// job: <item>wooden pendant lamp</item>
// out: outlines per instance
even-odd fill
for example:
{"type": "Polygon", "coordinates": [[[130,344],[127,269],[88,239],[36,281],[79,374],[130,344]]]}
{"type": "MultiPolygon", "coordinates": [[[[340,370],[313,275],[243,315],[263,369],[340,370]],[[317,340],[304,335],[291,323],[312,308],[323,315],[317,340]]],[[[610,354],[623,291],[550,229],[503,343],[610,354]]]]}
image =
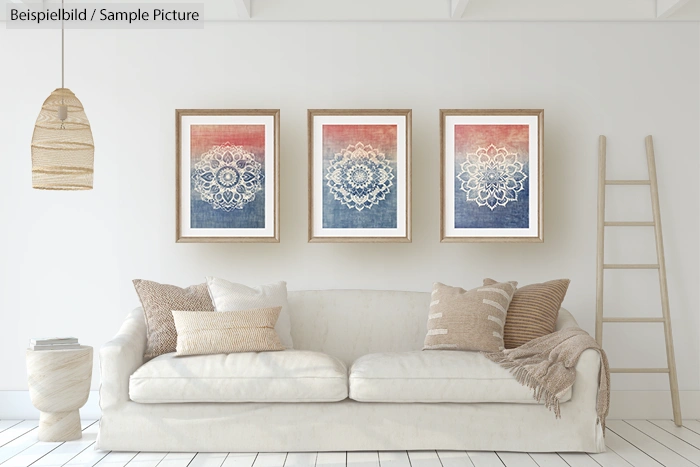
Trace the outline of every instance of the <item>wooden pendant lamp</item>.
{"type": "Polygon", "coordinates": [[[31,144],[32,166],[32,184],[34,189],[53,190],[88,190],[93,188],[94,144],[90,124],[80,101],[70,89],[64,87],[64,31],[62,22],[61,35],[61,88],[55,89],[44,102],[36,122],[31,144]]]}

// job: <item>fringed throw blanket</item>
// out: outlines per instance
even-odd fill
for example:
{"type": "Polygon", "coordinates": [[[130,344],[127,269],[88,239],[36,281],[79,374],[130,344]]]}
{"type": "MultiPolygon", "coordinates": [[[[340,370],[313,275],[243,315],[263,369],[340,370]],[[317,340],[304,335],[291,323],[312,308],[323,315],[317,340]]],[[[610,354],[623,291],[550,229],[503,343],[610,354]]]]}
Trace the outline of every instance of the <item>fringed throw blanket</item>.
{"type": "Polygon", "coordinates": [[[578,327],[561,330],[533,340],[517,348],[493,353],[482,353],[489,359],[511,372],[519,383],[534,390],[534,397],[538,402],[544,401],[545,407],[554,411],[556,417],[560,419],[559,397],[574,384],[576,373],[575,367],[581,354],[588,349],[598,350],[601,358],[597,404],[598,421],[605,431],[605,420],[608,413],[610,392],[609,383],[609,368],[605,352],[589,334],[578,327]]]}

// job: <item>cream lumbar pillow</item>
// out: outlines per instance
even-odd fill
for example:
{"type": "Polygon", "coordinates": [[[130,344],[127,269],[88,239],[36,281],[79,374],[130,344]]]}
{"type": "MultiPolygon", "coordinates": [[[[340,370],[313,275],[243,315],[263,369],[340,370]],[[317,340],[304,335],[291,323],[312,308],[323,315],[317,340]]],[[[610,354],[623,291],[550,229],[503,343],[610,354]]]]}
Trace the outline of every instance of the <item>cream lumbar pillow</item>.
{"type": "Polygon", "coordinates": [[[288,308],[286,282],[281,281],[276,283],[254,287],[249,287],[245,285],[230,282],[226,280],[213,277],[207,277],[208,290],[217,312],[240,311],[276,307],[282,307],[275,329],[283,345],[290,350],[294,347],[291,335],[291,323],[288,308]]]}
{"type": "Polygon", "coordinates": [[[274,329],[281,310],[279,307],[230,312],[219,312],[173,311],[172,313],[177,331],[177,356],[247,352],[277,351],[285,349],[274,329]]]}
{"type": "Polygon", "coordinates": [[[477,288],[467,291],[461,288],[449,286],[435,282],[432,293],[427,327],[428,331],[424,343],[424,350],[458,350],[496,352],[504,349],[503,336],[507,310],[517,286],[517,282],[505,282],[477,288]]]}

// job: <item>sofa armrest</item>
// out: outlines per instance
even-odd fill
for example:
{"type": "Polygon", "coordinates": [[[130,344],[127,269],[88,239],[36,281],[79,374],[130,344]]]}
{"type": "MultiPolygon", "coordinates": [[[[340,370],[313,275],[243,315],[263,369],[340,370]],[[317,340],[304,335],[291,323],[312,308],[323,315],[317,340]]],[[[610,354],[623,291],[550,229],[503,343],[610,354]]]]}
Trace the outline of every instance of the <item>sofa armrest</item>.
{"type": "Polygon", "coordinates": [[[555,331],[558,331],[564,329],[575,327],[579,327],[578,323],[571,313],[567,310],[563,308],[560,308],[557,320],[555,324],[555,331]]]}
{"type": "Polygon", "coordinates": [[[580,356],[576,366],[576,378],[572,390],[572,400],[579,401],[580,407],[584,407],[595,412],[597,402],[600,379],[601,358],[599,352],[594,349],[586,349],[580,356]]]}
{"type": "Polygon", "coordinates": [[[100,406],[102,410],[113,405],[129,401],[129,378],[144,362],[144,355],[146,344],[146,326],[142,308],[137,308],[127,316],[116,336],[100,348],[100,370],[101,374],[100,397],[100,406]]]}

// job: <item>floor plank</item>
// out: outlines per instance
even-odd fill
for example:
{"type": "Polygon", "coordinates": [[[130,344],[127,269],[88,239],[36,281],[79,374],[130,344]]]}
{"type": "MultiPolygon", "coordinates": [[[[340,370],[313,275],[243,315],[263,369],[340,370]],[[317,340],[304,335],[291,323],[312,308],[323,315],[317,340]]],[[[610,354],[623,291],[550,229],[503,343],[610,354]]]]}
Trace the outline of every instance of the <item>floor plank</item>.
{"type": "Polygon", "coordinates": [[[436,451],[408,451],[408,456],[412,467],[442,467],[436,451]]]}
{"type": "Polygon", "coordinates": [[[286,457],[286,453],[259,453],[256,458],[253,464],[253,467],[283,467],[285,463],[286,457]]]}
{"type": "Polygon", "coordinates": [[[27,467],[48,454],[60,446],[63,442],[36,442],[31,445],[8,460],[2,463],[2,467],[27,467]]]}
{"type": "Polygon", "coordinates": [[[558,454],[552,453],[533,453],[529,455],[535,462],[539,467],[570,467],[558,454]]]}
{"type": "Polygon", "coordinates": [[[258,453],[228,453],[228,454],[221,467],[251,467],[253,464],[258,453]]]}
{"type": "Polygon", "coordinates": [[[379,462],[381,467],[411,467],[407,451],[381,451],[378,453],[379,457],[379,462]]]}
{"type": "Polygon", "coordinates": [[[172,453],[168,453],[158,465],[158,467],[186,467],[192,460],[195,457],[196,453],[174,453],[170,452],[172,453]]]}
{"type": "Polygon", "coordinates": [[[443,467],[473,467],[473,464],[469,457],[465,451],[437,451],[438,456],[441,463],[443,467]]]}
{"type": "Polygon", "coordinates": [[[700,465],[700,450],[679,438],[651,423],[645,420],[625,420],[628,424],[650,437],[654,440],[696,465],[700,465]]]}
{"type": "Polygon", "coordinates": [[[72,459],[67,463],[66,462],[65,466],[70,467],[92,467],[109,454],[109,451],[100,451],[94,449],[94,443],[93,443],[72,459]]]}
{"type": "Polygon", "coordinates": [[[285,463],[285,467],[314,467],[316,464],[317,452],[290,452],[287,456],[285,463]]]}
{"type": "Polygon", "coordinates": [[[560,457],[571,467],[600,467],[600,465],[587,454],[583,453],[559,453],[560,457]]]}
{"type": "Polygon", "coordinates": [[[95,465],[101,467],[124,467],[139,453],[135,452],[122,452],[112,451],[98,461],[95,465]]]}
{"type": "Polygon", "coordinates": [[[22,422],[22,420],[0,420],[0,432],[4,431],[5,430],[22,422]]]}
{"type": "Polygon", "coordinates": [[[162,460],[166,456],[167,452],[140,452],[128,463],[128,467],[156,467],[162,460]]]}
{"type": "Polygon", "coordinates": [[[220,453],[198,453],[189,465],[189,467],[221,467],[223,463],[227,457],[228,453],[222,452],[224,453],[218,452],[220,453]]]}
{"type": "Polygon", "coordinates": [[[606,452],[593,454],[588,455],[595,460],[600,466],[605,467],[629,467],[632,465],[621,457],[614,451],[612,449],[608,449],[606,452]]]}
{"type": "Polygon", "coordinates": [[[606,446],[611,449],[633,466],[636,467],[657,467],[662,466],[658,462],[636,447],[610,430],[611,429],[606,429],[606,446]]]}
{"type": "Polygon", "coordinates": [[[622,420],[611,420],[608,427],[618,435],[628,441],[663,465],[677,467],[697,467],[687,459],[622,420]]]}
{"type": "Polygon", "coordinates": [[[536,463],[527,453],[513,452],[498,452],[496,453],[506,467],[538,467],[536,463]]]}
{"type": "MultiPolygon", "coordinates": [[[[29,430],[0,447],[0,465],[38,442],[36,428],[29,430]]],[[[22,430],[26,428],[25,426],[22,430]]],[[[13,430],[11,429],[7,431],[13,430]]]]}
{"type": "Polygon", "coordinates": [[[97,426],[96,421],[92,421],[83,421],[83,438],[66,443],[47,443],[37,442],[31,445],[8,460],[3,465],[3,467],[25,467],[31,464],[34,467],[61,466],[69,461],[83,450],[95,442],[97,431],[97,426]]]}
{"type": "Polygon", "coordinates": [[[75,457],[93,445],[96,439],[96,433],[92,434],[87,434],[84,431],[82,440],[64,443],[31,465],[34,467],[60,467],[69,462],[75,457]]]}
{"type": "Polygon", "coordinates": [[[379,467],[379,459],[377,451],[358,451],[356,452],[347,452],[346,463],[347,467],[379,467]]]}
{"type": "Polygon", "coordinates": [[[700,434],[700,421],[694,420],[684,420],[683,422],[683,426],[692,431],[696,433],[700,434]]]}
{"type": "MultiPolygon", "coordinates": [[[[38,426],[38,420],[26,420],[17,424],[12,427],[7,429],[0,433],[0,446],[4,446],[17,438],[34,429],[38,426]]],[[[0,454],[2,451],[0,447],[0,454]]]]}
{"type": "Polygon", "coordinates": [[[650,420],[650,422],[688,443],[695,447],[700,449],[700,434],[697,433],[685,427],[677,427],[672,420],[650,420]]]}
{"type": "Polygon", "coordinates": [[[468,455],[475,467],[503,467],[504,465],[500,458],[493,452],[469,451],[468,455]]]}
{"type": "Polygon", "coordinates": [[[316,463],[316,467],[338,467],[340,466],[345,467],[346,463],[346,452],[319,452],[317,458],[316,463]]]}

